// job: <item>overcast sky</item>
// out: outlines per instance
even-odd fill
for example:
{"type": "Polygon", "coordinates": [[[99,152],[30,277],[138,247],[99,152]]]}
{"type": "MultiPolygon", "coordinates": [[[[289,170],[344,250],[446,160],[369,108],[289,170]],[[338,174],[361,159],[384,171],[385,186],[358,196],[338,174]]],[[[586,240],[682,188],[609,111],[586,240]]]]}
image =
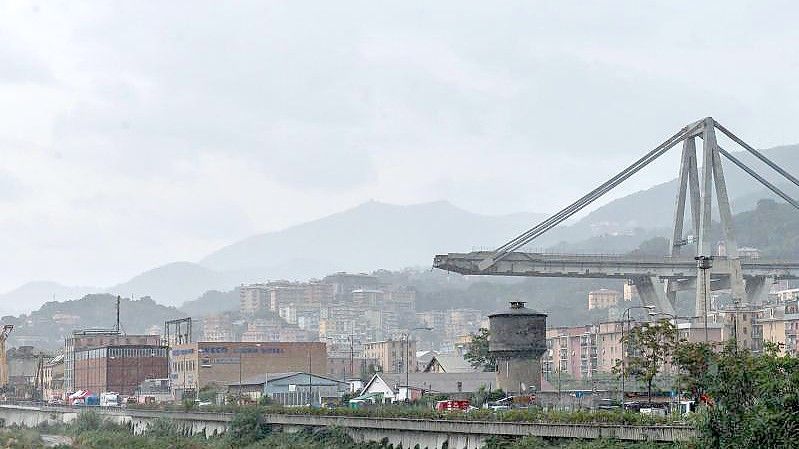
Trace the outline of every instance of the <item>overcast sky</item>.
{"type": "MultiPolygon", "coordinates": [[[[551,212],[599,183],[689,122],[710,114],[759,148],[799,142],[799,30],[795,2],[658,2],[377,2],[222,2],[178,1],[0,2],[0,290],[8,290],[30,280],[45,279],[72,285],[109,286],[162,263],[196,259],[225,244],[259,232],[275,230],[373,200],[404,204],[444,199],[471,211],[491,214],[524,211],[551,212]]],[[[628,193],[675,176],[675,156],[645,171],[616,195],[628,193]]]]}

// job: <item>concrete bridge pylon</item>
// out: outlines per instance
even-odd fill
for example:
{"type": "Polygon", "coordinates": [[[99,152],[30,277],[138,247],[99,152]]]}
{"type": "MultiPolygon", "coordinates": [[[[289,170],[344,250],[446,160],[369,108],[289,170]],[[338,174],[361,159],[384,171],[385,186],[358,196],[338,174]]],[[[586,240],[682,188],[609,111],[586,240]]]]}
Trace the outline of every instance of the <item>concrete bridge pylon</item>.
{"type": "Polygon", "coordinates": [[[799,203],[719,145],[716,132],[720,132],[798,187],[799,180],[709,116],[684,127],[672,136],[613,177],[565,208],[491,252],[455,253],[435,256],[434,267],[464,274],[481,275],[613,278],[627,279],[635,285],[644,304],[651,305],[663,312],[674,314],[677,291],[692,290],[696,291],[694,308],[697,316],[707,313],[709,296],[713,290],[729,289],[735,302],[757,303],[765,299],[771,284],[779,279],[799,279],[799,263],[792,262],[742,259],[739,253],[721,157],[725,158],[797,209],[799,203]],[[580,211],[680,143],[682,147],[669,256],[665,258],[637,258],[543,254],[524,252],[523,248],[532,241],[580,211]],[[714,254],[715,243],[711,229],[714,191],[723,237],[724,254],[714,254]],[[686,235],[686,209],[690,210],[691,234],[686,235]],[[694,244],[694,253],[690,255],[683,253],[688,244],[694,244]],[[701,166],[697,150],[697,139],[701,139],[701,166]]]}

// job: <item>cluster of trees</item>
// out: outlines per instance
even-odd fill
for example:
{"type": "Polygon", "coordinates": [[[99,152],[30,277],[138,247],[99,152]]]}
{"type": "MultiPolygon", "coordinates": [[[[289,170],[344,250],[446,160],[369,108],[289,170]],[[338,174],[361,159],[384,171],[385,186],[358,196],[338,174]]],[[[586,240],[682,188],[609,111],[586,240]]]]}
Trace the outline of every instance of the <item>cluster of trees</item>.
{"type": "MultiPolygon", "coordinates": [[[[616,376],[626,376],[646,384],[650,402],[655,381],[666,364],[670,363],[676,370],[676,388],[681,394],[692,398],[701,404],[696,423],[699,431],[699,447],[717,448],[750,447],[799,447],[799,357],[794,354],[782,354],[777,344],[766,342],[763,350],[757,353],[740,348],[733,339],[722,347],[702,342],[694,343],[678,339],[675,326],[667,320],[662,320],[633,328],[624,336],[622,343],[627,348],[628,356],[624,362],[618,361],[614,370],[616,376]]],[[[465,356],[476,367],[493,370],[496,362],[488,352],[489,331],[483,329],[475,334],[465,356]]]]}
{"type": "Polygon", "coordinates": [[[684,392],[703,405],[697,424],[700,434],[700,447],[717,448],[748,447],[799,447],[799,357],[792,354],[782,354],[777,344],[766,342],[763,351],[756,353],[739,347],[734,339],[726,343],[722,348],[706,343],[694,343],[677,340],[674,325],[664,320],[657,323],[634,328],[623,340],[625,345],[632,348],[626,362],[617,364],[618,375],[628,374],[645,382],[651,395],[652,383],[664,364],[670,361],[678,370],[678,391],[684,392]]]}

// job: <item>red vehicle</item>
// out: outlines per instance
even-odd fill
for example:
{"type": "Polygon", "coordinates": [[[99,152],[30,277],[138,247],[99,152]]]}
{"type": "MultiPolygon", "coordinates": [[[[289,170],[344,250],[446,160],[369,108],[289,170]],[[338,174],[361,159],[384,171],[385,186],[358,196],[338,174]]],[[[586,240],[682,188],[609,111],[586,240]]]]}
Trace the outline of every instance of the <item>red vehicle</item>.
{"type": "Polygon", "coordinates": [[[435,406],[435,410],[440,411],[453,411],[457,410],[462,411],[467,411],[470,406],[470,401],[466,400],[445,400],[441,401],[438,401],[435,406]]]}

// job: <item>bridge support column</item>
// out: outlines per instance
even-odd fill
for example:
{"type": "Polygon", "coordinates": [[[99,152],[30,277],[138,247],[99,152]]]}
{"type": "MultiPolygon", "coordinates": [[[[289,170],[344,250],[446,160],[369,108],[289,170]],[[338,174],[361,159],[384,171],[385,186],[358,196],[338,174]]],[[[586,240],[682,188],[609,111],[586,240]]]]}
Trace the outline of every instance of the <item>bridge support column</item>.
{"type": "Polygon", "coordinates": [[[646,276],[633,279],[634,284],[642,301],[643,305],[656,307],[658,311],[671,314],[674,314],[674,305],[667,297],[663,283],[656,276],[646,276]]]}
{"type": "Polygon", "coordinates": [[[751,304],[757,304],[766,302],[768,298],[768,293],[771,286],[774,282],[774,278],[765,276],[758,276],[747,278],[745,282],[745,286],[747,302],[751,304]]]}

